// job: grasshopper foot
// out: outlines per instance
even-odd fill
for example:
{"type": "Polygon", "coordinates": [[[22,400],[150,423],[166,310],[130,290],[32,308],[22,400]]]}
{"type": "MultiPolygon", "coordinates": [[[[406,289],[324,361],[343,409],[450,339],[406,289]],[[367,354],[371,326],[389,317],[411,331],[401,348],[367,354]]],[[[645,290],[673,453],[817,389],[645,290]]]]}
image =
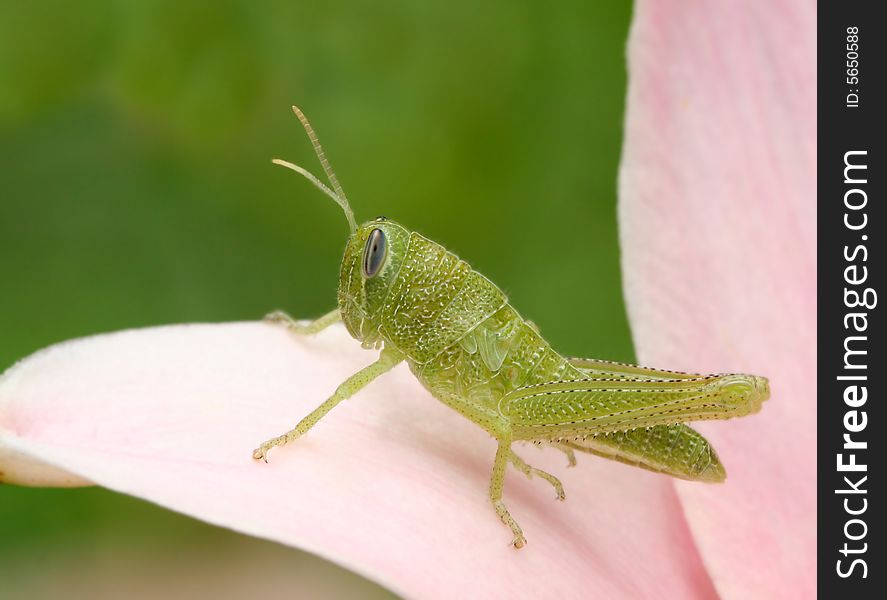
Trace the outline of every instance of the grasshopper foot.
{"type": "Polygon", "coordinates": [[[274,447],[285,444],[287,440],[286,436],[279,436],[263,443],[256,449],[252,452],[252,457],[257,460],[262,460],[267,464],[267,456],[269,451],[274,447]]]}
{"type": "Polygon", "coordinates": [[[263,320],[270,323],[279,323],[288,325],[295,322],[295,320],[285,312],[281,310],[276,310],[265,315],[263,320]]]}
{"type": "Polygon", "coordinates": [[[519,549],[526,545],[526,539],[524,536],[520,527],[510,514],[505,505],[500,499],[493,502],[493,503],[500,520],[512,530],[513,536],[512,545],[517,549],[519,549]]]}

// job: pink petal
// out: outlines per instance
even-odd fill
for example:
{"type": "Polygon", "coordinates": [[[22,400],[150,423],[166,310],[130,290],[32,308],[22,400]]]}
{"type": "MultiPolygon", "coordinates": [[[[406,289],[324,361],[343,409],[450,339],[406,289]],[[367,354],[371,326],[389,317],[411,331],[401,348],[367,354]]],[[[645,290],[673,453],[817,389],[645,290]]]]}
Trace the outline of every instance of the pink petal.
{"type": "Polygon", "coordinates": [[[726,485],[718,487],[679,482],[677,488],[695,539],[719,593],[726,598],[811,597],[815,589],[815,486],[816,343],[815,204],[815,4],[801,1],[757,2],[638,2],[629,49],[630,86],[622,170],[620,212],[625,287],[636,346],[641,363],[697,371],[741,371],[770,376],[772,397],[758,416],[700,427],[716,446],[729,474],[726,485]]]}
{"type": "Polygon", "coordinates": [[[0,466],[7,479],[28,477],[29,469],[10,470],[10,454],[30,457],[108,487],[223,526],[313,551],[359,572],[406,596],[438,597],[565,596],[652,598],[667,589],[670,597],[711,597],[713,593],[667,478],[584,455],[578,468],[567,470],[561,453],[525,448],[521,453],[533,464],[562,476],[569,500],[558,504],[548,483],[509,473],[505,500],[529,537],[529,545],[519,552],[510,547],[510,533],[497,519],[486,495],[495,445],[482,430],[428,396],[403,364],[336,409],[303,439],[271,454],[269,465],[252,460],[251,451],[259,442],[288,428],[326,397],[346,376],[374,359],[375,353],[364,351],[338,326],[314,338],[299,338],[274,325],[243,323],[223,325],[189,325],[121,332],[57,345],[24,360],[0,378],[0,466]]]}

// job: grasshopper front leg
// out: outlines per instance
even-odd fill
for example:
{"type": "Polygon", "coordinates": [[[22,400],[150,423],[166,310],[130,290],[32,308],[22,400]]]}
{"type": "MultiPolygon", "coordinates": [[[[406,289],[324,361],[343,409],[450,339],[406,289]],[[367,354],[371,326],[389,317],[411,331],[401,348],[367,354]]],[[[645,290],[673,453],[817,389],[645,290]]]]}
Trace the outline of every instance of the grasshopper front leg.
{"type": "Polygon", "coordinates": [[[265,315],[264,320],[271,323],[279,323],[285,326],[293,333],[301,335],[313,335],[341,320],[340,312],[338,308],[330,312],[307,324],[303,324],[299,322],[282,310],[277,310],[265,315]]]}
{"type": "Polygon", "coordinates": [[[262,443],[253,453],[253,459],[261,459],[267,462],[267,454],[273,447],[282,445],[294,441],[309,430],[325,415],[340,402],[348,398],[367,385],[380,375],[392,369],[404,359],[404,355],[395,349],[386,347],[381,352],[378,360],[346,379],[337,389],[333,395],[315,409],[298,423],[295,428],[282,435],[262,443]]]}

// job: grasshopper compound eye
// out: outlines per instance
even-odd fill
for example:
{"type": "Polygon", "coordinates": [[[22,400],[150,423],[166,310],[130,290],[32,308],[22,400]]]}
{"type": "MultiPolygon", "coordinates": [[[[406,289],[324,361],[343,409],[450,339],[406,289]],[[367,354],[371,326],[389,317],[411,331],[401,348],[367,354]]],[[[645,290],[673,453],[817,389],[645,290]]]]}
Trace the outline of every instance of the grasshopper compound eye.
{"type": "Polygon", "coordinates": [[[382,230],[378,229],[373,229],[369,236],[364,252],[362,265],[363,275],[367,278],[371,278],[377,275],[386,257],[386,239],[382,230]]]}

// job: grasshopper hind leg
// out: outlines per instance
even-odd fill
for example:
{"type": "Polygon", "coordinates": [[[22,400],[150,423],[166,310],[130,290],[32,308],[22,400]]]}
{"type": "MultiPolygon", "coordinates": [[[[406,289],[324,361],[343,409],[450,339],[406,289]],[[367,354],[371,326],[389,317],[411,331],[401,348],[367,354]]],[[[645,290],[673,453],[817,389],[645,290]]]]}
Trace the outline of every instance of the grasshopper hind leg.
{"type": "Polygon", "coordinates": [[[564,453],[567,458],[568,462],[568,467],[574,467],[577,465],[577,461],[575,453],[573,448],[566,444],[560,443],[549,443],[549,445],[553,447],[564,453]]]}

